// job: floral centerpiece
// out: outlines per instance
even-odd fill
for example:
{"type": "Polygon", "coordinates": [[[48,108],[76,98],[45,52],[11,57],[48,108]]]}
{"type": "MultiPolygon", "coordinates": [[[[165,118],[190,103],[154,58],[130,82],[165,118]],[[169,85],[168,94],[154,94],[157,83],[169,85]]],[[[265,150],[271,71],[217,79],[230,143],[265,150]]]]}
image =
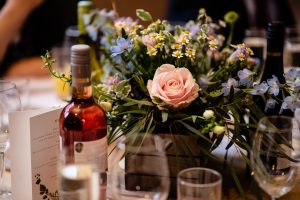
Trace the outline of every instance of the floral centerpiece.
{"type": "MultiPolygon", "coordinates": [[[[252,58],[253,52],[243,44],[231,45],[234,23],[239,18],[235,12],[229,12],[225,15],[224,20],[214,21],[207,15],[205,9],[200,9],[198,17],[181,26],[175,26],[164,20],[153,21],[151,15],[146,11],[139,9],[136,15],[143,21],[148,21],[150,25],[144,26],[128,17],[118,18],[115,11],[93,10],[83,16],[89,38],[86,42],[90,44],[94,52],[98,52],[98,61],[105,73],[101,78],[103,82],[99,82],[99,74],[94,67],[94,95],[96,99],[106,112],[109,125],[110,142],[123,135],[133,135],[140,132],[155,133],[167,133],[173,135],[194,135],[198,137],[199,149],[205,156],[217,159],[212,151],[219,146],[223,138],[227,137],[230,141],[226,147],[227,151],[233,145],[248,164],[249,162],[247,155],[251,147],[250,141],[256,127],[256,122],[264,115],[262,111],[255,103],[256,96],[265,99],[266,103],[265,109],[271,108],[277,103],[282,103],[282,109],[290,109],[294,111],[300,105],[298,100],[300,77],[300,72],[294,69],[285,75],[286,83],[281,85],[276,77],[259,83],[255,83],[258,72],[256,60],[252,58]],[[285,99],[276,98],[280,89],[286,95],[285,99]],[[224,30],[229,30],[228,35],[224,37],[224,30]]],[[[50,54],[46,54],[43,58],[45,66],[54,75],[70,83],[70,78],[52,70],[53,59],[50,54]]],[[[224,151],[225,161],[228,155],[224,151]]],[[[239,186],[239,181],[235,178],[236,182],[239,186]]],[[[235,171],[231,170],[236,178],[235,171]]]]}

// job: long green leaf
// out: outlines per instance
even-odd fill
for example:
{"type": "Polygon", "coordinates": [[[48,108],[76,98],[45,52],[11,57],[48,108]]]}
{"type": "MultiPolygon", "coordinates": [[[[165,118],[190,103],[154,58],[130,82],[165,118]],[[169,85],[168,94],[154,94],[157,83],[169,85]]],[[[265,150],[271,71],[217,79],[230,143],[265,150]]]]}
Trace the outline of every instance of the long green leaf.
{"type": "Polygon", "coordinates": [[[236,173],[232,165],[233,164],[229,164],[230,171],[233,178],[235,182],[237,188],[239,192],[242,196],[244,199],[248,200],[248,197],[247,197],[243,188],[239,180],[239,178],[238,178],[236,173]]]}
{"type": "Polygon", "coordinates": [[[199,132],[201,131],[199,131],[193,127],[188,124],[187,124],[180,120],[177,121],[180,123],[187,129],[193,133],[201,137],[202,138],[206,141],[210,143],[211,144],[213,143],[206,137],[199,132]]]}
{"type": "Polygon", "coordinates": [[[147,99],[142,100],[138,100],[127,97],[126,97],[123,99],[129,103],[132,102],[130,103],[135,103],[136,104],[150,106],[154,106],[154,104],[147,99]]]}

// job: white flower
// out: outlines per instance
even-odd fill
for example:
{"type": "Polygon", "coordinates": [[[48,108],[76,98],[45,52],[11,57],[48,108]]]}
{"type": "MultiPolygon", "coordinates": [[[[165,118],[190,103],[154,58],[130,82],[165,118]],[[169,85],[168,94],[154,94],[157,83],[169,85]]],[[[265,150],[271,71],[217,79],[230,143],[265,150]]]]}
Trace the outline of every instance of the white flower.
{"type": "Polygon", "coordinates": [[[209,46],[210,50],[212,50],[213,51],[218,49],[218,41],[215,39],[209,41],[209,46]]]}
{"type": "Polygon", "coordinates": [[[147,54],[151,56],[155,56],[157,53],[157,49],[151,46],[147,46],[147,54]]]}
{"type": "Polygon", "coordinates": [[[177,50],[173,52],[172,55],[174,57],[179,58],[183,57],[183,55],[181,51],[177,50]]]}
{"type": "Polygon", "coordinates": [[[205,110],[203,114],[203,117],[207,119],[212,119],[210,118],[214,117],[214,112],[211,110],[205,110]]]}
{"type": "Polygon", "coordinates": [[[175,49],[180,50],[182,49],[182,45],[178,43],[175,43],[171,45],[171,49],[175,49]]]}
{"type": "Polygon", "coordinates": [[[225,132],[226,128],[224,126],[216,125],[213,129],[213,133],[214,133],[218,135],[223,134],[225,132]]]}
{"type": "Polygon", "coordinates": [[[195,59],[195,50],[191,48],[187,48],[186,51],[185,55],[188,57],[193,59],[194,57],[195,59]]]}
{"type": "Polygon", "coordinates": [[[100,103],[101,108],[106,112],[107,112],[111,111],[112,107],[112,104],[109,102],[104,102],[104,101],[100,103]]]}

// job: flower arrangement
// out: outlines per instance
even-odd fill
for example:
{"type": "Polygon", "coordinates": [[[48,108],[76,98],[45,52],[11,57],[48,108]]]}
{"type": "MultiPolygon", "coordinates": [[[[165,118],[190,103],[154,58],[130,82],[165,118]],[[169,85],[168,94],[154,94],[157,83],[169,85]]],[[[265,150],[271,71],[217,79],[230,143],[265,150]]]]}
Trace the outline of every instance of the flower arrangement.
{"type": "MultiPolygon", "coordinates": [[[[275,76],[271,79],[259,83],[255,83],[258,73],[256,60],[252,58],[253,52],[243,44],[231,45],[234,24],[239,16],[234,12],[228,12],[223,19],[216,23],[207,15],[205,9],[200,9],[198,17],[181,26],[175,26],[164,20],[153,21],[151,15],[146,11],[139,9],[136,15],[143,21],[148,21],[150,25],[144,26],[130,18],[118,18],[115,11],[93,10],[83,16],[89,38],[89,44],[97,44],[91,46],[95,52],[98,52],[98,61],[104,70],[102,77],[102,82],[94,81],[94,96],[106,112],[109,124],[110,142],[122,135],[133,135],[139,132],[156,133],[168,133],[174,135],[197,135],[200,142],[199,149],[204,155],[215,158],[212,152],[221,142],[225,136],[231,141],[225,149],[236,146],[239,153],[248,164],[247,152],[251,149],[250,139],[255,130],[257,121],[264,115],[261,109],[254,103],[257,97],[263,98],[266,103],[265,109],[273,108],[277,103],[282,103],[282,110],[289,109],[293,111],[299,106],[300,72],[294,69],[285,74],[286,84],[281,84],[275,76]],[[286,97],[282,100],[277,97],[280,89],[286,97]],[[230,31],[226,37],[222,34],[226,28],[230,31]]],[[[52,70],[53,59],[50,54],[46,54],[43,58],[46,67],[55,76],[70,82],[70,78],[52,70]]],[[[99,73],[94,73],[94,80],[99,80],[99,73]]]]}

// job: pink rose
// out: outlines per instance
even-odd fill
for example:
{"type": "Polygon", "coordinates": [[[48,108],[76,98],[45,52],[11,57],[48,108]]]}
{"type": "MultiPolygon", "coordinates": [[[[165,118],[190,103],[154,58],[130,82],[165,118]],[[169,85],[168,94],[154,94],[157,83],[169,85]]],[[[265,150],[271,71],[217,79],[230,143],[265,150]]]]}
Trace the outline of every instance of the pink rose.
{"type": "Polygon", "coordinates": [[[175,68],[175,66],[168,64],[162,64],[156,71],[153,80],[148,80],[147,86],[150,96],[154,103],[156,103],[161,110],[165,109],[163,104],[159,103],[155,98],[156,97],[162,100],[168,106],[170,106],[175,109],[185,108],[193,101],[198,97],[199,86],[196,82],[189,70],[186,68],[175,68]]]}

